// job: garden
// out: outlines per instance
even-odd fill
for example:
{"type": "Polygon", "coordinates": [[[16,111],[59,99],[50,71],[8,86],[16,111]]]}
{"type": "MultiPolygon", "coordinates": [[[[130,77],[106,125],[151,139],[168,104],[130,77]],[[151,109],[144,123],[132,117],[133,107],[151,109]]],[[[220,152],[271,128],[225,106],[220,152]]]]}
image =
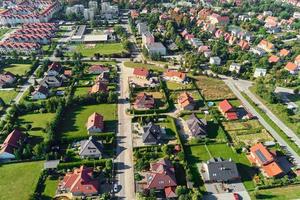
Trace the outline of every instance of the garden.
{"type": "Polygon", "coordinates": [[[90,46],[83,44],[79,44],[81,45],[74,46],[74,52],[83,54],[82,55],[82,56],[87,57],[93,57],[95,53],[99,53],[102,55],[109,55],[118,54],[127,53],[122,44],[123,43],[105,43],[103,44],[97,44],[90,46]]]}
{"type": "Polygon", "coordinates": [[[7,90],[0,90],[0,98],[3,100],[5,104],[10,104],[11,100],[12,100],[17,96],[18,92],[13,89],[9,90],[11,89],[7,90]]]}
{"type": "Polygon", "coordinates": [[[7,71],[15,75],[23,76],[24,75],[29,71],[30,71],[31,65],[32,64],[11,64],[9,65],[5,67],[4,66],[4,71],[7,71]]]}
{"type": "Polygon", "coordinates": [[[201,90],[201,91],[204,96],[206,101],[221,100],[225,99],[229,99],[236,98],[235,96],[230,89],[226,85],[222,80],[205,76],[198,76],[194,78],[197,80],[197,85],[201,90]]]}
{"type": "MultiPolygon", "coordinates": [[[[99,113],[99,114],[103,115],[104,119],[105,133],[113,133],[116,131],[117,123],[117,108],[116,104],[98,104],[98,105],[76,106],[72,107],[72,109],[67,112],[66,113],[63,119],[62,124],[64,124],[64,126],[59,130],[63,133],[62,137],[67,139],[74,140],[78,140],[89,137],[86,128],[86,123],[88,119],[89,116],[95,112],[99,113]]],[[[100,133],[98,134],[102,134],[104,133],[100,133]]]]}

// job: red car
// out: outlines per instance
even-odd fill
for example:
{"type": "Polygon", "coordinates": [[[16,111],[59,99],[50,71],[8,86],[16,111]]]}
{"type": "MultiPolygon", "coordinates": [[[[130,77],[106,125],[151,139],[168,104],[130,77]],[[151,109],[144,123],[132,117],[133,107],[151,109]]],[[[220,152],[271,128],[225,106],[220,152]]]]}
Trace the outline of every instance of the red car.
{"type": "Polygon", "coordinates": [[[234,199],[236,200],[240,200],[240,195],[237,193],[233,193],[234,199]]]}

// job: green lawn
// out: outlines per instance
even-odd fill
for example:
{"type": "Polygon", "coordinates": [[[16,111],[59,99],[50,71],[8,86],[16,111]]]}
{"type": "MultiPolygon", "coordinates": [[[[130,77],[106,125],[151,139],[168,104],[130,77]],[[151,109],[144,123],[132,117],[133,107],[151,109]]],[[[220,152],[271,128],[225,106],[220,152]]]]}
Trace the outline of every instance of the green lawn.
{"type": "Polygon", "coordinates": [[[52,179],[49,177],[48,176],[45,182],[45,186],[44,191],[42,194],[42,200],[49,200],[53,199],[53,198],[55,195],[56,190],[58,185],[58,181],[59,182],[57,178],[52,179]]]}
{"type": "Polygon", "coordinates": [[[87,95],[89,91],[90,87],[76,87],[76,89],[74,95],[76,96],[80,96],[87,95]]]}
{"type": "Polygon", "coordinates": [[[17,75],[22,76],[26,74],[26,72],[30,70],[31,65],[29,64],[12,64],[3,68],[5,69],[3,70],[13,73],[15,75],[17,75]]]}
{"type": "MultiPolygon", "coordinates": [[[[211,157],[221,157],[225,159],[229,159],[230,158],[236,162],[234,163],[236,163],[243,182],[247,190],[253,190],[254,188],[254,184],[252,180],[254,173],[253,169],[252,169],[248,160],[244,154],[240,154],[236,153],[226,144],[208,144],[206,150],[205,145],[196,145],[186,146],[186,150],[188,162],[192,165],[194,166],[198,163],[209,160],[211,157]]],[[[193,172],[194,176],[197,176],[198,172],[193,172]]],[[[193,167],[192,170],[199,170],[195,167],[193,167]]]]}
{"type": "Polygon", "coordinates": [[[2,98],[5,103],[5,104],[9,104],[11,100],[12,100],[16,97],[18,93],[14,90],[0,90],[0,98],[2,98]]]}
{"type": "Polygon", "coordinates": [[[165,69],[155,65],[150,64],[136,63],[138,62],[127,61],[129,62],[124,62],[124,64],[126,67],[133,68],[138,68],[143,67],[148,69],[149,70],[157,71],[162,72],[166,71],[165,70],[165,69]]]}
{"type": "Polygon", "coordinates": [[[25,115],[19,117],[19,121],[24,129],[26,124],[31,124],[32,126],[31,130],[29,132],[30,135],[35,137],[40,140],[40,139],[45,137],[45,132],[44,134],[43,130],[48,122],[51,122],[55,115],[55,113],[37,113],[33,114],[29,114],[25,115]]]}
{"type": "Polygon", "coordinates": [[[31,194],[33,194],[40,175],[42,171],[43,165],[43,160],[38,162],[29,162],[10,164],[4,164],[0,166],[0,200],[27,200],[31,194]]]}
{"type": "Polygon", "coordinates": [[[61,129],[62,134],[63,132],[63,137],[69,139],[73,140],[74,139],[81,139],[84,137],[88,137],[87,131],[85,126],[88,118],[93,112],[96,112],[104,116],[104,120],[105,132],[113,132],[116,130],[117,126],[117,106],[114,104],[99,104],[97,105],[81,106],[74,107],[74,109],[67,112],[62,123],[64,125],[61,129]]]}
{"type": "Polygon", "coordinates": [[[192,83],[184,84],[171,81],[167,81],[166,84],[168,89],[171,90],[178,90],[189,89],[193,89],[194,87],[192,83]]]}
{"type": "Polygon", "coordinates": [[[86,45],[82,44],[79,45],[75,47],[75,51],[78,53],[80,53],[85,57],[90,57],[94,56],[95,53],[99,53],[102,55],[121,54],[119,53],[127,52],[123,47],[121,43],[105,43],[103,44],[96,44],[96,46],[94,47],[90,47],[86,45]]]}
{"type": "Polygon", "coordinates": [[[256,199],[262,199],[281,200],[286,200],[299,199],[300,195],[300,185],[295,185],[297,186],[292,186],[276,188],[264,190],[260,190],[258,191],[256,196],[250,193],[251,194],[251,198],[255,200],[256,199]]]}

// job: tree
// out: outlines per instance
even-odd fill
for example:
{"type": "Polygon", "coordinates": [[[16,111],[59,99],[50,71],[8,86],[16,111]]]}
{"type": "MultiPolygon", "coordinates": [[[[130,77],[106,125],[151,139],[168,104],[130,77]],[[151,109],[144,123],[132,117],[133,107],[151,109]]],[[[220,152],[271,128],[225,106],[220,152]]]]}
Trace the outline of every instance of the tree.
{"type": "Polygon", "coordinates": [[[5,107],[6,104],[5,104],[4,100],[0,97],[0,107],[5,107]]]}

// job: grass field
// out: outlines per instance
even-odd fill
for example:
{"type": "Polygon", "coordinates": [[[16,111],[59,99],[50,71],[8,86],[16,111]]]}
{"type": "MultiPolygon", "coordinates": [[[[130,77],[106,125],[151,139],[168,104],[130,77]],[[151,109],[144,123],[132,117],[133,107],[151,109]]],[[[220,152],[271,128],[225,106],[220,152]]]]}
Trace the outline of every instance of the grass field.
{"type": "Polygon", "coordinates": [[[52,121],[52,120],[55,115],[55,113],[37,113],[33,114],[29,114],[25,115],[19,117],[19,121],[24,129],[26,124],[31,124],[32,126],[31,130],[28,133],[32,136],[34,136],[38,138],[36,139],[40,139],[45,137],[45,132],[44,134],[43,130],[46,126],[47,123],[52,121]]]}
{"type": "Polygon", "coordinates": [[[184,84],[171,81],[166,81],[167,88],[170,90],[180,90],[189,89],[193,89],[194,87],[192,83],[184,84]]]}
{"type": "Polygon", "coordinates": [[[94,56],[95,53],[99,53],[102,55],[121,54],[119,53],[127,52],[123,47],[121,43],[106,43],[104,44],[96,44],[96,46],[94,47],[89,47],[83,44],[76,46],[74,50],[78,53],[80,53],[85,57],[90,57],[94,56]]]}
{"type": "Polygon", "coordinates": [[[43,160],[38,162],[29,162],[10,164],[4,164],[0,166],[0,200],[20,200],[22,199],[27,200],[31,194],[33,194],[40,175],[42,171],[43,165],[43,160]]]}
{"type": "Polygon", "coordinates": [[[156,71],[163,72],[165,71],[165,69],[155,65],[149,64],[138,63],[130,61],[126,62],[124,62],[124,64],[126,67],[133,68],[141,68],[139,67],[148,68],[146,69],[156,71]]]}
{"type": "Polygon", "coordinates": [[[90,87],[76,87],[76,89],[74,95],[76,96],[80,96],[87,95],[89,91],[90,87]]]}
{"type": "Polygon", "coordinates": [[[45,182],[45,186],[44,191],[42,194],[42,200],[52,200],[55,195],[56,190],[58,185],[58,179],[52,179],[49,177],[48,176],[45,182]]]}
{"type": "Polygon", "coordinates": [[[235,96],[232,92],[226,85],[223,81],[218,79],[212,78],[205,76],[198,76],[194,78],[198,79],[197,80],[197,83],[198,87],[202,90],[202,94],[203,94],[206,100],[221,100],[226,99],[235,98],[235,96]]]}
{"type": "Polygon", "coordinates": [[[209,144],[206,149],[205,145],[196,145],[186,146],[186,152],[188,161],[192,166],[192,171],[194,178],[194,180],[199,178],[199,173],[196,164],[205,161],[209,160],[212,157],[221,157],[226,159],[230,158],[234,160],[237,165],[239,172],[242,177],[242,180],[247,190],[252,190],[254,189],[254,185],[252,179],[253,174],[254,176],[254,172],[251,167],[249,162],[244,154],[239,154],[234,152],[230,147],[225,144],[209,144]]]}
{"type": "Polygon", "coordinates": [[[88,118],[93,112],[96,112],[104,116],[104,121],[105,131],[103,132],[113,132],[116,130],[117,126],[117,106],[114,104],[98,104],[100,105],[96,105],[82,106],[74,107],[74,109],[67,112],[62,123],[64,125],[61,129],[64,138],[75,140],[75,139],[84,137],[88,137],[87,131],[85,126],[88,118]]]}
{"type": "Polygon", "coordinates": [[[260,190],[258,191],[256,196],[252,194],[251,197],[251,198],[255,200],[255,199],[259,200],[260,199],[281,200],[286,200],[299,199],[300,195],[300,185],[295,185],[297,186],[292,186],[276,188],[264,190],[260,190]]]}
{"type": "Polygon", "coordinates": [[[16,97],[18,93],[14,90],[0,90],[0,96],[5,103],[5,104],[9,104],[11,100],[12,100],[16,97]]]}
{"type": "Polygon", "coordinates": [[[30,70],[31,65],[29,64],[12,64],[3,68],[5,69],[3,70],[13,73],[14,75],[18,75],[21,76],[25,75],[26,72],[30,70]]]}

